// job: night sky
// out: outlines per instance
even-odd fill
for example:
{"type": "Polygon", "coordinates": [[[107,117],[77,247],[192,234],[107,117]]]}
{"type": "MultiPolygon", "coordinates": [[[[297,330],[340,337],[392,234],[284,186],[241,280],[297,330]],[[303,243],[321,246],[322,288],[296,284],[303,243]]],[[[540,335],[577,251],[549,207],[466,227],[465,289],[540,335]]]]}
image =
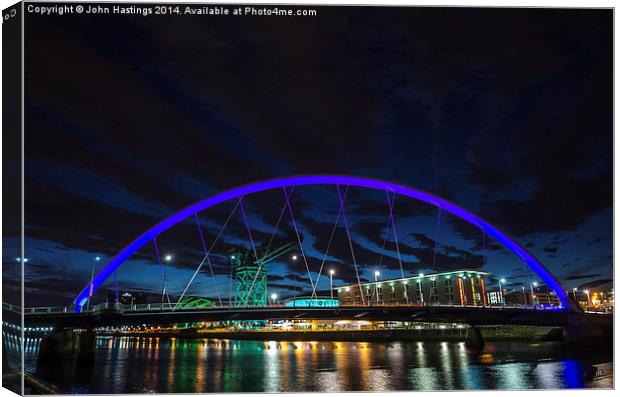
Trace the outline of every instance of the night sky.
{"type": "MultiPolygon", "coordinates": [[[[88,281],[95,256],[101,257],[97,270],[138,235],[162,219],[205,197],[253,181],[295,174],[348,174],[380,178],[430,191],[481,216],[528,248],[567,287],[601,284],[612,279],[612,12],[608,10],[567,10],[322,7],[316,17],[27,16],[25,44],[26,236],[26,305],[67,305],[88,281]]],[[[527,269],[516,257],[492,240],[484,243],[480,230],[444,213],[437,228],[437,208],[398,196],[393,209],[405,274],[481,267],[516,288],[529,281],[527,269]]],[[[345,202],[361,279],[370,280],[376,268],[387,278],[401,274],[390,227],[385,241],[388,210],[385,192],[350,188],[345,202]]],[[[335,186],[294,189],[292,205],[310,270],[316,279],[339,207],[335,186]]],[[[166,274],[171,300],[179,295],[204,255],[194,222],[190,219],[158,237],[160,253],[174,255],[166,274]]],[[[229,289],[227,250],[238,245],[250,247],[242,216],[237,211],[212,253],[214,279],[204,267],[188,294],[227,298],[229,289]]],[[[148,292],[157,302],[162,283],[152,244],[144,247],[118,270],[120,290],[148,292]]],[[[267,242],[285,202],[282,190],[247,196],[243,202],[256,244],[267,242]]],[[[284,296],[309,293],[304,261],[291,261],[290,253],[269,265],[269,290],[284,296]]],[[[328,290],[327,268],[336,270],[334,285],[357,282],[342,220],[336,230],[318,289],[328,290]]],[[[200,213],[206,243],[212,242],[235,203],[229,202],[200,213]]],[[[4,276],[16,278],[19,224],[5,230],[3,246],[4,276]]],[[[284,214],[278,238],[294,235],[290,215],[284,214]]],[[[114,286],[111,279],[98,291],[96,301],[103,301],[114,286]]]]}

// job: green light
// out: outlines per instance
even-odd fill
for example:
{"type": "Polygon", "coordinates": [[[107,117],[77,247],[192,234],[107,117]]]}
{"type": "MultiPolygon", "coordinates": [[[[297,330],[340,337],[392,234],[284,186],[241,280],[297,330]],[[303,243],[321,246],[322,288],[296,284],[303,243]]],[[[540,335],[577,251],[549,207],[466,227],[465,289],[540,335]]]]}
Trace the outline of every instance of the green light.
{"type": "Polygon", "coordinates": [[[340,302],[336,299],[320,298],[314,299],[299,299],[287,301],[285,304],[286,307],[338,307],[340,302]]]}

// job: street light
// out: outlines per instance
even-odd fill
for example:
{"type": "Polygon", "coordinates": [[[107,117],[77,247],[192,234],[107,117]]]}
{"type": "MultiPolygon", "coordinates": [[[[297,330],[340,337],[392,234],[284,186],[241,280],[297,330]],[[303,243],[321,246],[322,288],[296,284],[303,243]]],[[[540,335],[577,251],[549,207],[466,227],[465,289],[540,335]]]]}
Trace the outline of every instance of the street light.
{"type": "MultiPolygon", "coordinates": [[[[91,270],[91,275],[89,289],[89,295],[87,303],[87,311],[89,310],[90,306],[90,300],[92,296],[94,289],[93,283],[95,268],[95,262],[99,262],[98,261],[99,257],[96,257],[94,262],[92,263],[91,270]]],[[[26,258],[24,258],[24,262],[26,262],[26,258]]]]}
{"type": "Polygon", "coordinates": [[[291,259],[294,261],[296,261],[298,258],[298,256],[296,255],[292,255],[291,259]]]}
{"type": "Polygon", "coordinates": [[[330,296],[332,300],[334,299],[333,294],[333,277],[334,273],[335,273],[333,269],[329,271],[330,279],[330,296]]]}
{"type": "Polygon", "coordinates": [[[500,293],[501,301],[502,304],[505,304],[505,300],[502,287],[502,283],[505,283],[506,281],[507,280],[503,278],[498,281],[500,293]]]}
{"type": "Polygon", "coordinates": [[[577,288],[578,287],[575,287],[572,289],[573,293],[574,301],[577,302],[576,294],[577,288]]]}
{"type": "MultiPolygon", "coordinates": [[[[165,264],[163,267],[163,279],[162,292],[161,307],[163,311],[163,309],[165,301],[165,298],[167,294],[167,268],[165,264]]],[[[164,262],[169,262],[173,259],[172,255],[169,254],[164,257],[164,262]]],[[[170,300],[168,296],[168,301],[170,300]]]]}
{"type": "Polygon", "coordinates": [[[374,277],[375,283],[375,291],[376,301],[378,305],[380,303],[379,298],[378,284],[380,273],[379,271],[375,271],[374,273],[375,279],[374,277]]]}
{"type": "MultiPolygon", "coordinates": [[[[420,301],[421,304],[424,304],[423,290],[422,287],[422,279],[424,276],[424,274],[420,272],[418,276],[419,276],[417,283],[419,291],[420,301]]],[[[429,300],[430,298],[430,291],[429,293],[429,300]]]]}
{"type": "Polygon", "coordinates": [[[277,295],[276,293],[272,293],[271,296],[272,301],[272,305],[275,305],[276,303],[277,295]]]}
{"type": "MultiPolygon", "coordinates": [[[[26,263],[30,260],[28,258],[24,258],[23,262],[26,263]]],[[[17,262],[21,262],[21,258],[17,257],[19,258],[16,258],[16,260],[17,262]]]]}

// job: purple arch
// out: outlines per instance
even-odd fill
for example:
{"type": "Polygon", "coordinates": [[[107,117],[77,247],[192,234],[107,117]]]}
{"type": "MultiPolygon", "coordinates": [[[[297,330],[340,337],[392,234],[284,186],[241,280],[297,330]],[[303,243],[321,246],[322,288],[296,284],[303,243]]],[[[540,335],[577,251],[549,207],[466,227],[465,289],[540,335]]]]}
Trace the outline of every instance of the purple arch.
{"type": "MultiPolygon", "coordinates": [[[[309,175],[307,176],[293,176],[255,182],[228,190],[205,199],[185,208],[160,222],[139,236],[117,254],[94,278],[92,282],[92,292],[98,289],[109,276],[113,274],[118,267],[133,254],[145,245],[153,241],[156,236],[178,223],[195,214],[206,209],[232,199],[242,196],[263,191],[294,186],[321,185],[342,185],[362,187],[394,192],[438,207],[478,227],[499,242],[526,263],[528,267],[534,271],[547,286],[557,294],[564,308],[571,307],[571,301],[567,293],[559,282],[535,257],[513,240],[489,223],[472,213],[448,201],[421,190],[382,180],[354,176],[334,175],[309,175]]],[[[91,286],[90,281],[82,290],[73,302],[79,312],[88,299],[91,286]]]]}

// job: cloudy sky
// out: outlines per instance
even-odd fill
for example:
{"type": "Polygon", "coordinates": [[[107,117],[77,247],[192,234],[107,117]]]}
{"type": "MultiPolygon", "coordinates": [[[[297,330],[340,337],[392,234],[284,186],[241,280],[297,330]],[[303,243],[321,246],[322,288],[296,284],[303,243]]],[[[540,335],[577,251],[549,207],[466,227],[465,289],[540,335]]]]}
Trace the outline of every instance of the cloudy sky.
{"type": "MultiPolygon", "coordinates": [[[[313,17],[27,16],[25,44],[26,166],[26,305],[68,305],[87,282],[97,255],[96,271],[139,234],[185,206],[229,188],[258,180],[296,174],[350,174],[384,179],[433,192],[485,218],[529,249],[568,288],[612,278],[612,13],[608,10],[361,8],[324,7],[313,17]]],[[[494,241],[486,241],[479,230],[426,204],[396,196],[393,213],[404,274],[481,267],[516,288],[530,280],[525,265],[494,241]]],[[[285,255],[269,265],[269,289],[282,296],[309,291],[308,269],[315,280],[324,260],[318,290],[328,289],[327,268],[336,270],[334,284],[357,282],[342,217],[329,241],[340,206],[335,186],[294,189],[291,201],[295,223],[301,233],[308,266],[285,255]]],[[[361,280],[370,279],[375,268],[386,278],[400,275],[400,266],[385,192],[350,188],[344,203],[361,280]]],[[[227,251],[236,246],[251,247],[242,215],[233,201],[200,213],[199,221],[209,246],[230,214],[231,220],[212,250],[213,278],[204,267],[188,293],[226,299],[230,291],[227,251]]],[[[171,299],[178,298],[204,254],[193,218],[158,236],[159,252],[174,256],[166,272],[171,299]]],[[[118,270],[119,289],[161,295],[162,279],[152,244],[144,247],[118,270]]],[[[282,190],[245,197],[243,203],[256,245],[268,241],[285,203],[282,190]]],[[[4,227],[3,274],[16,280],[19,224],[4,227]]],[[[295,236],[290,214],[285,210],[276,235],[280,238],[295,236]]],[[[114,286],[111,279],[96,293],[102,301],[114,286]]]]}

